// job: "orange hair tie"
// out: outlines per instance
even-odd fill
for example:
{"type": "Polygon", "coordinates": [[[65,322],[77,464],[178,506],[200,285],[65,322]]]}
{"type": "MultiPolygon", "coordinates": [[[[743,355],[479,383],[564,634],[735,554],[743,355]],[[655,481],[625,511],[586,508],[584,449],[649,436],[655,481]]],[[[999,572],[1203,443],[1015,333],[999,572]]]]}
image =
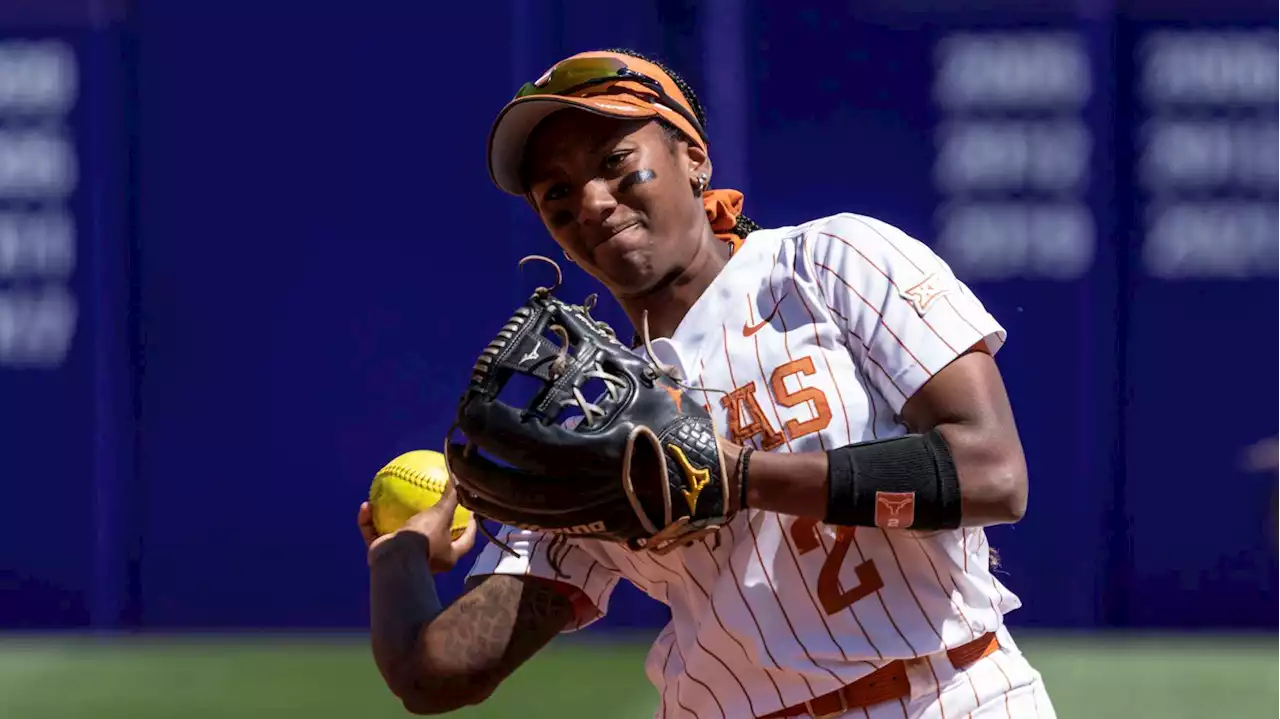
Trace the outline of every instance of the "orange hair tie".
{"type": "Polygon", "coordinates": [[[707,217],[717,237],[730,244],[735,253],[745,240],[732,233],[743,207],[744,195],[740,191],[729,189],[718,189],[704,192],[703,197],[704,206],[707,217]]]}

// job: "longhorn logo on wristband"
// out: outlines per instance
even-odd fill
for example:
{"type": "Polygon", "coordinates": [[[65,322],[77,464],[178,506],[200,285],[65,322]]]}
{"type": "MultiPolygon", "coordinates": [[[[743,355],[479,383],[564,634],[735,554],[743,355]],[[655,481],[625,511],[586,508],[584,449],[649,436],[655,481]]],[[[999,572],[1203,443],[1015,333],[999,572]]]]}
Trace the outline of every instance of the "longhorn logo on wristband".
{"type": "Polygon", "coordinates": [[[876,492],[875,525],[882,528],[910,528],[914,522],[914,492],[876,492]]]}

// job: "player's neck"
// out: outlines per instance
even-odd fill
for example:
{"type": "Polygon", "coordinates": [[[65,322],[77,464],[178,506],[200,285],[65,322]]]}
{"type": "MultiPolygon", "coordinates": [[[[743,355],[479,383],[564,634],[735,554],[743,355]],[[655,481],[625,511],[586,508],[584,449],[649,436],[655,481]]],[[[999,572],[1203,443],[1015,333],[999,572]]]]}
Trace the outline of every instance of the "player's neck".
{"type": "Polygon", "coordinates": [[[726,265],[731,255],[731,248],[716,237],[708,224],[697,252],[685,267],[659,283],[656,288],[641,295],[629,297],[623,296],[617,298],[638,334],[642,331],[642,317],[647,309],[650,338],[670,337],[688,312],[726,265]]]}

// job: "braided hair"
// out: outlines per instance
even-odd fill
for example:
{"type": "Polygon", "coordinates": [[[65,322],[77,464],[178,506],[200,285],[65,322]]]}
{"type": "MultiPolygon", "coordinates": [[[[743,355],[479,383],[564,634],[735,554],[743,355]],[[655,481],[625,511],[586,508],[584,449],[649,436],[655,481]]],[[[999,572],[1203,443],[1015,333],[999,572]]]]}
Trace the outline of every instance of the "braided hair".
{"type": "MultiPolygon", "coordinates": [[[[707,132],[707,123],[705,111],[697,96],[684,78],[661,62],[636,51],[623,48],[611,48],[603,51],[633,57],[653,64],[665,72],[688,101],[695,117],[703,130],[707,132]]],[[[732,234],[743,240],[751,233],[762,229],[757,223],[741,213],[737,218],[732,234]]],[[[663,128],[671,142],[689,140],[682,131],[664,119],[658,118],[658,122],[663,128]]]]}

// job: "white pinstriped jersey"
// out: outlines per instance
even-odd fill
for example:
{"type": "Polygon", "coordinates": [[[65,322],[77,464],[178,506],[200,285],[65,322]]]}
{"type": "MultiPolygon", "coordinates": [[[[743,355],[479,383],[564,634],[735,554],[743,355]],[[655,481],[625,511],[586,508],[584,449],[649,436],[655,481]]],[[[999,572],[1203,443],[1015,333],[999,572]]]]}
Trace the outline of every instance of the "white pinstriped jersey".
{"type": "MultiPolygon", "coordinates": [[[[662,697],[658,716],[755,717],[830,692],[895,659],[921,656],[963,644],[1002,625],[1002,616],[1021,604],[988,570],[988,547],[982,529],[927,532],[874,528],[840,529],[767,511],[748,510],[714,537],[657,557],[594,540],[574,540],[556,554],[564,576],[556,576],[545,555],[551,540],[537,533],[506,528],[498,535],[522,556],[517,558],[487,545],[470,573],[526,573],[577,585],[599,611],[579,619],[576,630],[606,613],[611,589],[623,578],[670,607],[672,618],[650,651],[645,670],[662,697]]],[[[653,341],[659,361],[680,366],[689,384],[722,391],[692,393],[711,410],[719,433],[763,451],[820,451],[856,442],[902,435],[907,430],[896,418],[908,398],[946,364],[980,341],[994,354],[1005,340],[1004,330],[942,260],[926,246],[885,222],[853,214],[839,214],[802,225],[754,232],[690,310],[671,338],[653,341]]]]}

